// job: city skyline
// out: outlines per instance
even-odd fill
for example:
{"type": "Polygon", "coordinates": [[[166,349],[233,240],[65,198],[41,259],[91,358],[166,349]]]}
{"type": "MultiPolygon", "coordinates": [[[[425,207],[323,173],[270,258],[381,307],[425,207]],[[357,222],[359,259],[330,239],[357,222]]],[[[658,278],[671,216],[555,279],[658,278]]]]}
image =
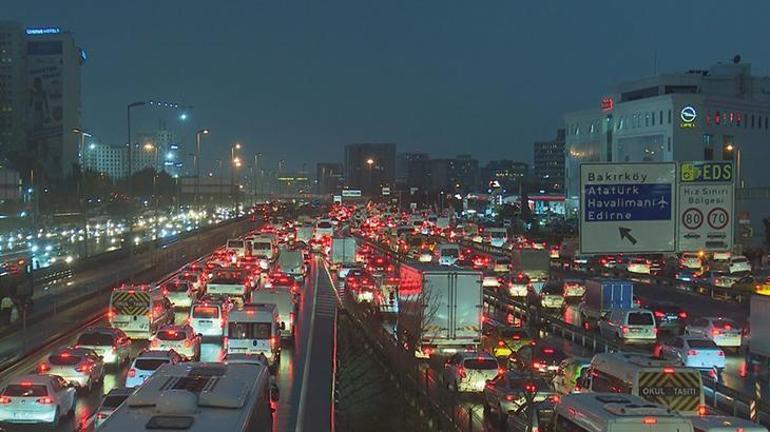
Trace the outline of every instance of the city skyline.
{"type": "MultiPolygon", "coordinates": [[[[532,143],[550,138],[563,124],[564,113],[594,105],[616,83],[662,71],[673,72],[730,60],[738,52],[762,76],[769,68],[751,29],[768,5],[725,9],[721,15],[708,12],[717,2],[655,2],[632,16],[615,4],[575,5],[543,3],[522,9],[506,4],[488,8],[423,5],[388,5],[356,2],[339,9],[308,4],[278,5],[230,4],[228,9],[239,9],[239,14],[212,13],[203,2],[170,3],[117,6],[12,1],[6,8],[6,18],[30,27],[53,25],[73,32],[79,45],[89,53],[89,62],[83,69],[83,125],[108,144],[125,142],[124,106],[134,100],[165,99],[193,105],[188,133],[179,132],[184,145],[191,145],[196,126],[211,128],[203,154],[212,159],[237,139],[250,151],[263,153],[271,165],[284,158],[292,169],[324,160],[342,160],[344,145],[357,142],[395,142],[399,151],[421,150],[440,158],[469,152],[482,161],[504,158],[532,163],[532,143]],[[640,26],[652,19],[658,22],[655,33],[627,32],[623,38],[606,38],[619,28],[640,26]],[[708,44],[677,44],[683,35],[708,44]],[[731,38],[712,37],[717,23],[731,38]],[[172,16],[179,19],[172,30],[163,22],[172,16]],[[207,20],[216,20],[218,25],[199,31],[207,20]],[[392,30],[401,30],[404,37],[392,37],[392,30]],[[730,28],[733,21],[747,24],[730,28]],[[579,70],[568,66],[579,61],[579,70]]],[[[137,131],[157,121],[152,113],[136,111],[137,131]]]]}

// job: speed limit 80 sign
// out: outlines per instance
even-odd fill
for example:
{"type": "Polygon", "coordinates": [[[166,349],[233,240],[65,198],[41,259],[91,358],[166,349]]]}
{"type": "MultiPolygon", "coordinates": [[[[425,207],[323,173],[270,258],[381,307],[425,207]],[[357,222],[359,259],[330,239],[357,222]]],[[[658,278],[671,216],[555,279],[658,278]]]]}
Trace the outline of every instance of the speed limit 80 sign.
{"type": "Polygon", "coordinates": [[[678,180],[678,203],[679,221],[677,229],[677,249],[681,252],[706,251],[727,251],[732,249],[733,243],[734,173],[732,161],[704,161],[702,162],[681,162],[680,167],[680,176],[678,180]]]}

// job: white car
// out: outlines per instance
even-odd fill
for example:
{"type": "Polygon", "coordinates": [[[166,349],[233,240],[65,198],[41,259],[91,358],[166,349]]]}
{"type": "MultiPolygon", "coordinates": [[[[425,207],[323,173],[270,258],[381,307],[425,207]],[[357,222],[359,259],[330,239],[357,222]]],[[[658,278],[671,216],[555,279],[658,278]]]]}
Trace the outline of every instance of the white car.
{"type": "Polygon", "coordinates": [[[702,267],[702,263],[700,255],[696,253],[688,252],[683,252],[679,258],[678,262],[679,266],[684,268],[696,270],[700,270],[702,267]]]}
{"type": "Polygon", "coordinates": [[[661,342],[658,348],[658,355],[663,358],[675,360],[679,362],[684,366],[700,369],[724,369],[725,365],[725,354],[712,340],[698,336],[677,336],[661,342]]]}
{"type": "Polygon", "coordinates": [[[448,389],[459,392],[479,392],[483,391],[487,381],[496,377],[500,371],[500,367],[496,358],[490,354],[485,352],[462,352],[454,355],[446,362],[443,373],[443,378],[448,389]]]}
{"type": "Polygon", "coordinates": [[[187,360],[198,360],[200,357],[201,337],[197,335],[192,327],[188,325],[168,325],[160,328],[156,334],[151,337],[150,342],[151,349],[156,350],[172,350],[187,360]]]}
{"type": "Polygon", "coordinates": [[[651,272],[651,268],[650,261],[645,258],[640,257],[636,257],[629,260],[627,266],[627,270],[629,273],[640,274],[644,274],[649,275],[651,272]]]}
{"type": "Polygon", "coordinates": [[[165,364],[177,364],[183,360],[176,352],[172,351],[145,350],[141,352],[133,362],[129,370],[127,375],[125,387],[130,388],[134,388],[141,385],[161,366],[165,364]]]}
{"type": "Polygon", "coordinates": [[[103,358],[104,363],[117,366],[125,364],[130,360],[130,351],[131,341],[122,330],[109,327],[94,327],[86,330],[79,336],[76,342],[75,346],[90,349],[94,351],[103,358]]]}
{"type": "Polygon", "coordinates": [[[432,252],[430,250],[424,249],[419,252],[418,257],[418,261],[424,263],[428,263],[432,262],[433,258],[432,252]]]}
{"type": "Polygon", "coordinates": [[[728,259],[728,263],[729,269],[730,274],[734,274],[747,273],[751,272],[752,268],[748,260],[745,256],[733,256],[728,259]]]}
{"type": "Polygon", "coordinates": [[[76,392],[63,378],[53,375],[27,375],[13,378],[7,383],[0,394],[0,423],[23,423],[27,424],[48,423],[56,426],[64,416],[73,416],[76,404],[76,392]]]}
{"type": "Polygon", "coordinates": [[[90,391],[96,383],[101,383],[105,375],[103,358],[91,349],[76,347],[59,348],[51,353],[46,360],[39,365],[37,371],[42,374],[50,374],[62,377],[70,384],[82,390],[90,391]]]}
{"type": "Polygon", "coordinates": [[[197,292],[192,283],[178,279],[165,283],[162,287],[162,292],[175,308],[189,308],[197,297],[197,292]]]}
{"type": "Polygon", "coordinates": [[[696,319],[685,327],[685,335],[700,336],[712,340],[717,346],[728,348],[740,349],[741,345],[741,329],[733,320],[719,317],[708,317],[704,318],[696,319]]]}
{"type": "Polygon", "coordinates": [[[606,319],[603,319],[598,322],[598,327],[600,334],[604,337],[615,338],[625,342],[652,342],[656,340],[657,336],[657,328],[654,314],[650,311],[644,309],[637,308],[633,309],[612,309],[606,319]]]}

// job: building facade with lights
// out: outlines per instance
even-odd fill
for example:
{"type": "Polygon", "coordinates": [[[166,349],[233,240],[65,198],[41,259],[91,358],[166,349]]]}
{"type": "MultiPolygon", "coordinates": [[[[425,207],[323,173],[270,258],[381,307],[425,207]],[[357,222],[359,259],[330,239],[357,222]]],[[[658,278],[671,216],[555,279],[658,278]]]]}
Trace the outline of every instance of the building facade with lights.
{"type": "Polygon", "coordinates": [[[362,190],[364,194],[369,196],[380,195],[381,187],[392,186],[395,180],[396,150],[396,145],[392,143],[361,143],[345,145],[345,183],[349,188],[362,190]]]}
{"type": "Polygon", "coordinates": [[[541,190],[552,193],[563,193],[564,177],[565,147],[565,129],[558,129],[556,138],[550,141],[538,141],[534,143],[534,150],[533,179],[538,184],[541,190]]]}
{"type": "Polygon", "coordinates": [[[752,76],[750,64],[743,63],[737,55],[733,62],[715,64],[708,69],[658,75],[619,84],[592,109],[565,114],[565,185],[568,215],[576,217],[578,209],[579,183],[579,165],[584,162],[645,162],[719,160],[732,160],[736,165],[737,192],[736,213],[750,217],[753,234],[745,243],[755,243],[763,234],[762,218],[770,216],[770,177],[767,173],[767,162],[770,158],[770,77],[752,76]]]}

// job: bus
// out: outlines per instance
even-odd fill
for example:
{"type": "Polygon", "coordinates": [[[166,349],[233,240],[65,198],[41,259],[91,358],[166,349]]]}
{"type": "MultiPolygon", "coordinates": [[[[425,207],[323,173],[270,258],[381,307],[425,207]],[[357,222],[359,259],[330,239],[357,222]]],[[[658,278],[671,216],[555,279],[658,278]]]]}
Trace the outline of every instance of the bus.
{"type": "Polygon", "coordinates": [[[186,432],[208,432],[214,430],[233,432],[267,432],[272,430],[273,423],[271,403],[278,393],[270,393],[270,375],[267,367],[259,364],[186,362],[175,364],[165,364],[158,369],[104,421],[98,430],[102,432],[119,432],[141,430],[182,430],[186,432]]]}
{"type": "Polygon", "coordinates": [[[589,376],[591,392],[607,392],[631,394],[685,415],[696,415],[705,404],[701,374],[698,370],[681,366],[677,363],[641,354],[617,353],[599,353],[592,357],[589,376]]]}
{"type": "Polygon", "coordinates": [[[562,396],[559,402],[555,407],[551,431],[556,432],[693,432],[692,422],[688,418],[675,413],[660,405],[654,404],[633,395],[610,393],[576,393],[562,396]]]}

